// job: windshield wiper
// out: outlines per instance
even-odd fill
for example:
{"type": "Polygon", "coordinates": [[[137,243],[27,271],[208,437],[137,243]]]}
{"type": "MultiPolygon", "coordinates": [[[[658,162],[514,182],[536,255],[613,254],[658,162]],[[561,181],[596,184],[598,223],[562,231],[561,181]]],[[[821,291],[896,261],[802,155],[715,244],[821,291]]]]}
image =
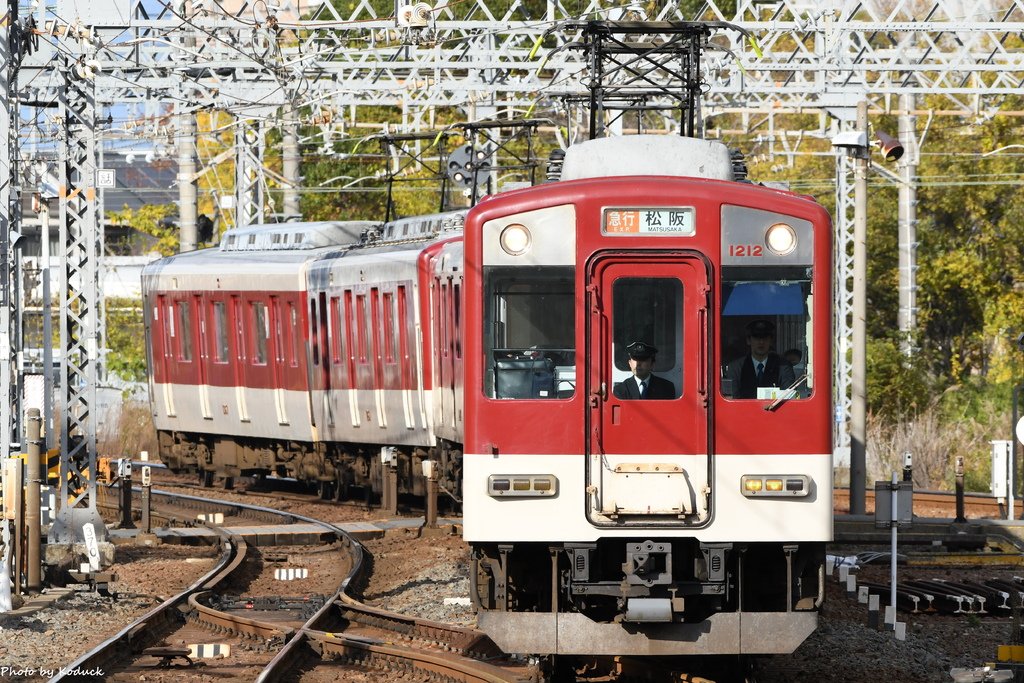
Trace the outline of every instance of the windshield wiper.
{"type": "Polygon", "coordinates": [[[804,373],[790,386],[785,391],[785,395],[779,397],[764,407],[764,410],[769,411],[774,411],[785,402],[796,397],[795,389],[801,385],[806,383],[808,379],[807,373],[804,373]],[[792,391],[792,394],[788,393],[792,391]]]}

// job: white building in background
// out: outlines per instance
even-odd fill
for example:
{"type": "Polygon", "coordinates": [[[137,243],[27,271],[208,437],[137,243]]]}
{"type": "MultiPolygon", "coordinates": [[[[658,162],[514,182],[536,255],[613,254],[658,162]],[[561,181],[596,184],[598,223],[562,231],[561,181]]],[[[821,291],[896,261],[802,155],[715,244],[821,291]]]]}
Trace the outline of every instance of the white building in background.
{"type": "Polygon", "coordinates": [[[162,257],[158,254],[153,253],[141,256],[109,256],[101,258],[100,275],[100,289],[106,298],[141,298],[141,274],[144,266],[153,261],[162,257]]]}

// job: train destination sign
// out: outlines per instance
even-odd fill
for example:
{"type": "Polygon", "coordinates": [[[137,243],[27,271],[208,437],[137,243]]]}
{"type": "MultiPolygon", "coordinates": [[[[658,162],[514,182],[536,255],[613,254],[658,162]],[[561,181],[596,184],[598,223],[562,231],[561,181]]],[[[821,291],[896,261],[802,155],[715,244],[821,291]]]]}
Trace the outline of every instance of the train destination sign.
{"type": "Polygon", "coordinates": [[[670,208],[660,207],[658,208],[609,208],[604,210],[603,221],[603,233],[609,235],[689,236],[695,234],[694,208],[688,207],[670,208]]]}

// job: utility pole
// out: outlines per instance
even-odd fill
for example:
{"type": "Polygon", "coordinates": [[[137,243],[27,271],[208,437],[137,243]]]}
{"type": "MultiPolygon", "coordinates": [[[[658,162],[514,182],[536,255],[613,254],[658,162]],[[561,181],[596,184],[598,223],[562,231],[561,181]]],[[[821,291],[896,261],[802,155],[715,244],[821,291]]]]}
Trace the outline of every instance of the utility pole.
{"type": "Polygon", "coordinates": [[[179,231],[180,236],[179,251],[184,252],[195,250],[198,245],[197,206],[198,194],[197,190],[195,149],[196,127],[195,115],[185,103],[179,102],[176,106],[177,133],[176,144],[178,159],[178,172],[177,177],[179,193],[179,231]]]}
{"type": "Polygon", "coordinates": [[[299,197],[299,188],[301,184],[301,173],[297,113],[294,108],[289,106],[284,109],[284,117],[282,137],[282,168],[284,180],[283,197],[283,221],[296,221],[302,219],[299,197]]]}
{"type": "Polygon", "coordinates": [[[912,93],[900,97],[899,139],[905,150],[898,164],[899,183],[898,188],[898,276],[899,305],[897,319],[903,353],[908,356],[913,354],[916,329],[916,253],[917,249],[916,230],[916,191],[915,178],[919,159],[916,135],[915,97],[912,93]]]}
{"type": "MultiPolygon", "coordinates": [[[[853,255],[852,354],[851,419],[850,514],[864,514],[866,493],[866,289],[867,263],[867,176],[870,158],[870,147],[866,145],[859,149],[854,168],[855,188],[853,255]]],[[[857,106],[856,131],[864,133],[866,142],[868,126],[867,101],[861,100],[857,106]]]]}

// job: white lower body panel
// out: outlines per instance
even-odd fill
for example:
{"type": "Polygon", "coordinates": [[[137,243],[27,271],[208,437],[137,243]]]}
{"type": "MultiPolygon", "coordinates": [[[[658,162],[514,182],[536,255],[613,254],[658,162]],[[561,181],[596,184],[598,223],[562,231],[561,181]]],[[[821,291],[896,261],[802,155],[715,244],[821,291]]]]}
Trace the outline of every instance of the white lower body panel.
{"type": "Polygon", "coordinates": [[[709,519],[701,526],[687,525],[681,520],[677,526],[654,528],[648,531],[633,520],[632,526],[597,526],[588,521],[587,511],[595,503],[587,492],[583,455],[467,454],[464,458],[464,538],[471,543],[496,542],[591,542],[603,537],[630,537],[642,534],[660,537],[690,537],[705,542],[791,542],[832,540],[832,454],[808,455],[715,455],[711,470],[711,507],[709,519]],[[558,481],[556,495],[551,497],[493,497],[488,494],[488,475],[554,474],[558,481]],[[740,482],[742,475],[806,475],[811,480],[808,496],[777,498],[770,497],[748,498],[742,495],[740,482]]]}

